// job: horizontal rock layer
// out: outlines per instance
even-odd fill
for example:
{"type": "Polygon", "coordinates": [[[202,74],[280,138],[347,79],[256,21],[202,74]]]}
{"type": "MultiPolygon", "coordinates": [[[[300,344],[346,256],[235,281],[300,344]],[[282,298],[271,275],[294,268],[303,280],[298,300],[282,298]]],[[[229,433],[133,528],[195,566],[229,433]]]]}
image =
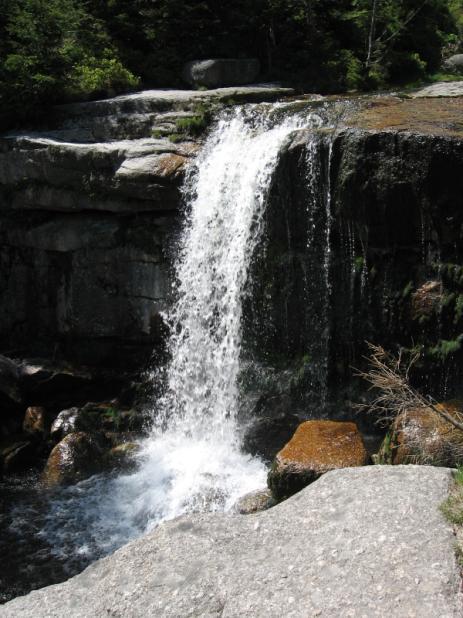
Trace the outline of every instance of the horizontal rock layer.
{"type": "Polygon", "coordinates": [[[38,130],[0,136],[0,346],[2,350],[16,350],[42,356],[60,356],[91,365],[139,367],[145,364],[155,346],[160,343],[163,328],[161,314],[169,301],[171,257],[168,248],[174,246],[179,227],[178,213],[181,206],[180,186],[185,168],[199,147],[187,137],[175,145],[165,137],[175,131],[177,119],[194,115],[195,106],[245,101],[271,100],[292,92],[288,89],[262,85],[242,88],[226,88],[209,91],[150,91],[87,103],[61,106],[50,111],[47,123],[38,130]]]}

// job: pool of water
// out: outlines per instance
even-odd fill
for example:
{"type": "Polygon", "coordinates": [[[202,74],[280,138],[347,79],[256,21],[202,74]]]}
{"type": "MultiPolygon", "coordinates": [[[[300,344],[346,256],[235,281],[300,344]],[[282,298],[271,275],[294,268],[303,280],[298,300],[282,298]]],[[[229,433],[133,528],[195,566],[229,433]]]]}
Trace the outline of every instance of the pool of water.
{"type": "Polygon", "coordinates": [[[50,511],[50,501],[53,496],[40,485],[38,472],[30,471],[25,473],[7,477],[0,481],[0,603],[4,603],[14,597],[26,594],[32,590],[63,581],[83,570],[93,559],[89,557],[72,554],[66,556],[55,555],[43,532],[46,519],[50,511]]]}

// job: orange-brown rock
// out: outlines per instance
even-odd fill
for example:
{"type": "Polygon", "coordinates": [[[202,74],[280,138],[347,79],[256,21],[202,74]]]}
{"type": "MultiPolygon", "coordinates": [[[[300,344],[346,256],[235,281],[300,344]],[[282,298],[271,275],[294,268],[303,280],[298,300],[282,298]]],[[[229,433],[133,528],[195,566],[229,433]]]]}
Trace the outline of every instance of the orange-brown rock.
{"type": "Polygon", "coordinates": [[[404,131],[412,133],[438,135],[461,138],[463,133],[463,127],[461,121],[461,98],[427,98],[407,99],[388,96],[386,97],[373,97],[367,100],[366,105],[355,108],[351,117],[346,120],[349,125],[372,131],[392,131],[399,132],[404,131]]]}
{"type": "Polygon", "coordinates": [[[161,178],[165,178],[176,177],[182,170],[187,160],[185,157],[172,153],[166,153],[158,156],[156,163],[153,167],[152,173],[161,178]]]}
{"type": "MultiPolygon", "coordinates": [[[[398,465],[403,464],[422,464],[453,467],[463,464],[463,433],[443,418],[431,408],[413,408],[406,410],[396,417],[383,443],[376,459],[377,463],[398,465]]],[[[463,403],[458,401],[448,401],[437,405],[437,409],[442,409],[462,423],[463,417],[463,403]]]]}
{"type": "Polygon", "coordinates": [[[42,407],[32,406],[27,408],[23,422],[23,431],[28,434],[36,436],[40,435],[44,436],[46,432],[46,416],[45,409],[42,407]]]}
{"type": "Polygon", "coordinates": [[[102,468],[102,462],[103,452],[100,446],[94,437],[84,432],[74,432],[65,436],[52,450],[47,461],[43,474],[42,480],[46,486],[51,487],[75,483],[88,477],[102,468]]]}
{"type": "Polygon", "coordinates": [[[325,472],[338,468],[361,466],[368,463],[368,454],[366,450],[360,433],[355,423],[320,420],[318,421],[307,421],[299,425],[293,437],[277,455],[268,476],[268,483],[274,497],[278,500],[286,498],[317,479],[325,472]]]}

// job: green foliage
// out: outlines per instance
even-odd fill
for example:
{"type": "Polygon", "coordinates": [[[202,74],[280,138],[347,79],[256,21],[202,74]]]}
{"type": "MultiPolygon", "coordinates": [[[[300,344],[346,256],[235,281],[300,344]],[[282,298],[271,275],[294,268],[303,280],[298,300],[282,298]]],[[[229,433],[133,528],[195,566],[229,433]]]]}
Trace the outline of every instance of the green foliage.
{"type": "Polygon", "coordinates": [[[454,479],[457,484],[462,486],[463,488],[463,466],[461,466],[455,471],[454,475],[454,479]]]}
{"type": "MultiPolygon", "coordinates": [[[[454,473],[455,486],[450,496],[443,503],[440,508],[445,517],[452,523],[459,526],[463,526],[463,467],[460,465],[454,473]]],[[[461,552],[461,547],[458,551],[461,552]]]]}
{"type": "Polygon", "coordinates": [[[34,115],[43,106],[68,99],[85,98],[96,94],[121,91],[135,87],[138,81],[121,63],[103,22],[86,11],[85,4],[75,0],[0,0],[0,124],[12,123],[34,115]]]}
{"type": "Polygon", "coordinates": [[[434,83],[442,82],[457,81],[463,81],[463,75],[459,74],[453,74],[447,73],[437,72],[427,76],[427,81],[434,83]]]}
{"type": "Polygon", "coordinates": [[[460,350],[463,340],[463,334],[460,334],[458,337],[452,340],[440,340],[435,347],[429,349],[429,354],[442,361],[446,360],[447,357],[454,354],[460,350]]]}
{"type": "Polygon", "coordinates": [[[393,438],[391,430],[385,436],[378,452],[378,453],[372,456],[373,462],[376,465],[392,465],[393,442],[392,438],[393,438]]]}
{"type": "Polygon", "coordinates": [[[356,273],[361,273],[364,267],[365,261],[363,256],[359,256],[355,257],[353,266],[356,273]]]}
{"type": "Polygon", "coordinates": [[[185,141],[185,136],[181,134],[179,134],[173,133],[175,134],[170,134],[168,137],[169,141],[170,141],[175,144],[178,143],[182,143],[180,142],[185,141]]]}
{"type": "Polygon", "coordinates": [[[461,319],[463,315],[463,294],[459,294],[456,300],[455,305],[454,324],[457,324],[461,319]]]}
{"type": "MultiPolygon", "coordinates": [[[[208,57],[258,57],[261,61],[263,79],[278,80],[309,90],[328,92],[382,87],[390,83],[410,82],[436,73],[441,63],[442,50],[451,51],[460,45],[463,20],[462,0],[327,0],[239,0],[221,3],[214,0],[65,0],[0,0],[0,101],[4,125],[22,116],[29,117],[37,110],[52,103],[69,99],[84,99],[130,90],[139,86],[177,87],[182,85],[181,68],[186,61],[208,57]]],[[[179,134],[192,134],[203,130],[204,119],[196,118],[179,126],[179,134]]]]}
{"type": "Polygon", "coordinates": [[[123,66],[119,59],[111,56],[111,50],[105,50],[105,56],[100,58],[85,56],[77,65],[73,66],[68,76],[69,82],[66,88],[66,93],[74,97],[78,98],[122,92],[128,89],[135,89],[139,84],[139,79],[137,78],[123,66]]]}
{"type": "Polygon", "coordinates": [[[109,407],[104,410],[103,416],[109,421],[110,421],[116,431],[118,431],[120,427],[121,423],[121,411],[118,409],[113,407],[109,407]]]}
{"type": "Polygon", "coordinates": [[[202,134],[206,130],[210,123],[212,118],[212,113],[211,108],[202,104],[198,104],[195,108],[193,116],[179,119],[176,122],[176,129],[178,133],[190,136],[196,137],[202,134]]]}
{"type": "Polygon", "coordinates": [[[413,281],[409,281],[405,287],[402,292],[402,298],[405,299],[409,297],[412,291],[414,286],[413,281]]]}

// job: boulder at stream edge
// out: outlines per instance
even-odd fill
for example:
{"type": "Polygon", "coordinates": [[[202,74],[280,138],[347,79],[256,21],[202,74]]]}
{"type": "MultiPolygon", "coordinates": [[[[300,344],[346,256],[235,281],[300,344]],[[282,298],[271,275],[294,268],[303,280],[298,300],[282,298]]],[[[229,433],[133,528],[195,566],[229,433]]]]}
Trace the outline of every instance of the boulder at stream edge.
{"type": "Polygon", "coordinates": [[[268,484],[276,501],[287,498],[312,482],[328,471],[339,468],[360,466],[367,465],[369,458],[360,433],[355,423],[323,420],[312,420],[301,423],[291,439],[276,456],[268,476],[268,484]]]}
{"type": "Polygon", "coordinates": [[[235,618],[305,618],[319,616],[323,618],[357,617],[380,618],[457,618],[462,616],[460,572],[455,559],[453,530],[438,508],[448,495],[451,473],[448,469],[417,466],[367,466],[331,471],[290,499],[266,511],[252,515],[191,514],[160,525],[155,531],[123,547],[66,582],[32,592],[0,607],[0,618],[82,618],[110,616],[129,618],[141,617],[178,618],[189,616],[235,618]]]}

